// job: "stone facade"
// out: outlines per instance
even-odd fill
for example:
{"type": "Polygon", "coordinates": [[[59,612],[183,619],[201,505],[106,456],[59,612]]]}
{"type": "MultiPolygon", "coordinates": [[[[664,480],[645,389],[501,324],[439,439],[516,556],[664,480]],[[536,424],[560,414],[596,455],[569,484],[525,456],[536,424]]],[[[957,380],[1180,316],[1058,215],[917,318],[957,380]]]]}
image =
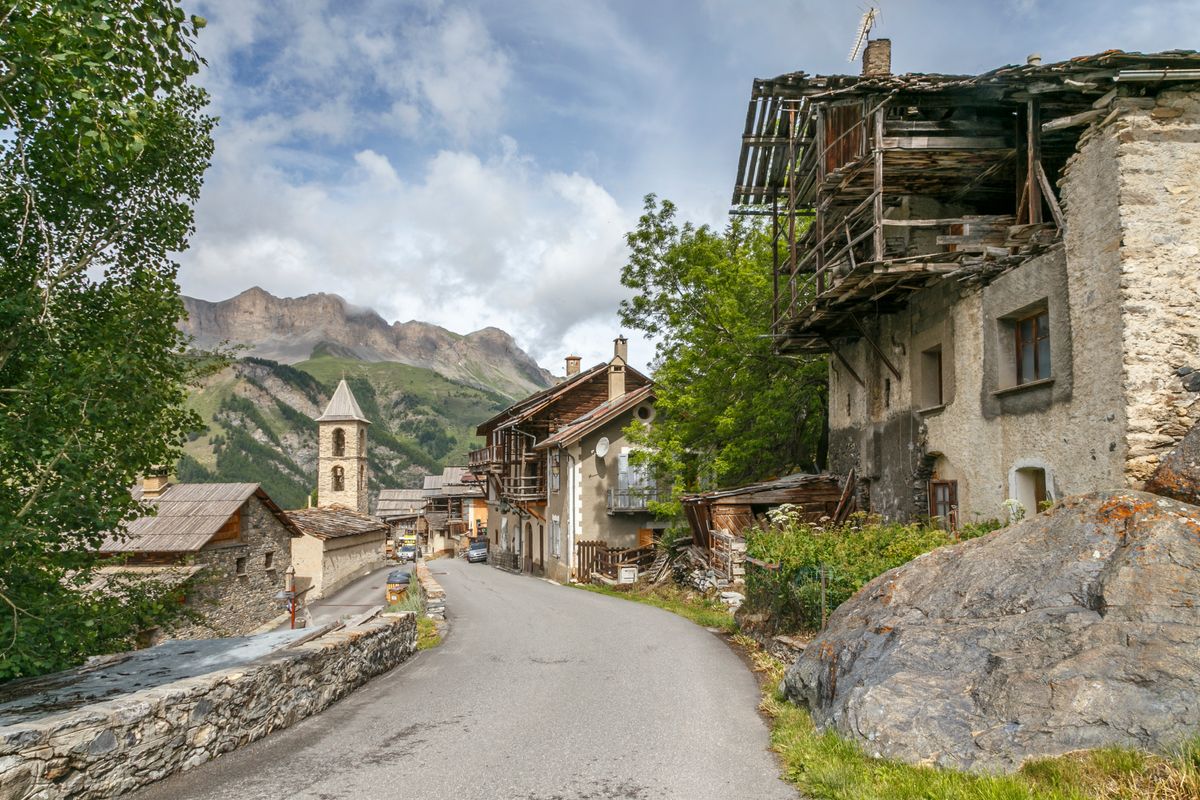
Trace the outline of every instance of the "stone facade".
{"type": "Polygon", "coordinates": [[[416,626],[413,614],[404,614],[356,628],[329,633],[313,641],[272,654],[255,663],[174,682],[23,723],[16,723],[0,728],[0,800],[38,800],[110,798],[126,793],[180,771],[195,767],[317,713],[374,676],[392,669],[415,652],[416,626]]]}
{"type": "Polygon", "coordinates": [[[1015,498],[1033,512],[1028,474],[1044,476],[1047,499],[1109,488],[1140,488],[1161,458],[1200,418],[1200,381],[1188,378],[1200,369],[1200,273],[1194,267],[1200,251],[1200,91],[1163,91],[1155,100],[1115,101],[1118,118],[1084,134],[1060,184],[1067,222],[1063,243],[980,286],[947,281],[914,295],[906,309],[867,322],[867,332],[900,374],[895,376],[866,340],[838,343],[838,350],[866,385],[860,385],[838,359],[830,359],[830,470],[843,473],[856,468],[867,507],[894,519],[930,515],[930,479],[956,482],[959,522],[1003,516],[1005,500],[1015,498]],[[1015,386],[1011,321],[1034,311],[1048,313],[1051,378],[1015,386]],[[940,362],[941,401],[929,364],[940,362]]]}
{"type": "Polygon", "coordinates": [[[186,586],[187,605],[201,618],[166,632],[173,638],[201,638],[234,636],[249,633],[282,613],[276,595],[284,589],[285,573],[291,561],[292,534],[256,496],[252,496],[240,510],[240,536],[236,540],[212,542],[190,556],[191,563],[205,566],[186,586]]]}
{"type": "Polygon", "coordinates": [[[386,564],[385,551],[387,528],[383,527],[376,531],[354,535],[321,539],[307,534],[293,540],[292,549],[298,582],[297,590],[301,590],[312,587],[305,597],[306,601],[326,597],[370,571],[386,564]]]}
{"type": "Polygon", "coordinates": [[[353,420],[321,421],[318,426],[318,503],[323,506],[336,504],[364,513],[368,512],[367,423],[353,420]],[[335,488],[337,470],[340,470],[342,489],[335,488]],[[339,435],[343,438],[341,448],[337,447],[339,435]]]}

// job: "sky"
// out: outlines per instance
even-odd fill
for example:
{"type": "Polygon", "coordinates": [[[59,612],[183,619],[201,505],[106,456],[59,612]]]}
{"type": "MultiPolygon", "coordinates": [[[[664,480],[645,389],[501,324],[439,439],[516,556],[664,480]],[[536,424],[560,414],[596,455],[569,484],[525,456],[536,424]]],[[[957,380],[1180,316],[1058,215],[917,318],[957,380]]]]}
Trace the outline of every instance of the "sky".
{"type": "MultiPolygon", "coordinates": [[[[548,0],[461,2],[433,0],[194,0],[187,9],[209,19],[198,46],[208,65],[199,76],[220,119],[190,249],[180,256],[182,290],[192,296],[219,301],[255,285],[282,297],[329,291],[392,321],[424,320],[463,334],[487,326],[501,327],[544,366],[561,375],[564,355],[577,353],[589,364],[609,359],[617,334],[630,337],[630,362],[645,368],[654,349],[637,331],[621,330],[617,308],[628,292],[618,280],[625,257],[624,235],[635,226],[646,194],[675,201],[684,220],[725,225],[751,82],[787,72],[857,73],[847,56],[866,2],[783,0],[548,0]]],[[[879,0],[880,15],[872,36],[892,38],[894,72],[978,73],[1040,53],[1045,63],[1114,48],[1145,51],[1200,47],[1200,0],[1121,1],[1117,0],[879,0]]]]}

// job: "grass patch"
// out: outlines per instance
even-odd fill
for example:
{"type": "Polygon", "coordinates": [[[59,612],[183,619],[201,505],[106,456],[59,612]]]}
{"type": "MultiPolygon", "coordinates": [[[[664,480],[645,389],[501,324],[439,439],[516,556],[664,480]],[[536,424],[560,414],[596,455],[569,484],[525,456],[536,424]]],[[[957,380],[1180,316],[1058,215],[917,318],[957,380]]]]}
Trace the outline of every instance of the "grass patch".
{"type": "Polygon", "coordinates": [[[716,599],[670,585],[645,588],[619,588],[590,584],[570,584],[576,588],[658,607],[684,617],[699,625],[732,633],[738,629],[733,616],[725,604],[716,599]]]}
{"type": "Polygon", "coordinates": [[[777,692],[786,665],[760,649],[755,641],[739,636],[734,639],[749,650],[756,671],[762,672],[764,692],[761,708],[771,719],[771,745],[783,764],[784,778],[813,800],[1071,800],[1182,800],[1200,797],[1200,738],[1172,759],[1121,748],[1107,748],[1030,762],[1014,775],[975,775],[963,772],[910,765],[871,757],[857,746],[831,732],[819,733],[807,711],[790,703],[777,692]]]}
{"type": "Polygon", "coordinates": [[[442,638],[438,632],[436,622],[427,616],[422,615],[417,618],[417,649],[420,651],[431,649],[440,645],[442,638]]]}

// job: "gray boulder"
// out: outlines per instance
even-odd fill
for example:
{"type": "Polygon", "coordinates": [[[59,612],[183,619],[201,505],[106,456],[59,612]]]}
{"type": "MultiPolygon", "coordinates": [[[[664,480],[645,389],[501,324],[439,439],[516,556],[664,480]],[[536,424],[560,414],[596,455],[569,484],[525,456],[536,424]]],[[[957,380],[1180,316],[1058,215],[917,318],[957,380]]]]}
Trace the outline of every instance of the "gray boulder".
{"type": "Polygon", "coordinates": [[[785,677],[785,690],[793,701],[809,707],[818,725],[858,742],[869,753],[910,762],[981,771],[1012,771],[1028,759],[1115,744],[1163,751],[1200,732],[1200,508],[1141,492],[1104,492],[1067,499],[1049,511],[982,538],[931,552],[877,578],[835,611],[826,630],[810,644],[785,677]]]}
{"type": "Polygon", "coordinates": [[[1200,504],[1200,426],[1194,426],[1174,448],[1161,460],[1159,465],[1145,485],[1145,491],[1193,504],[1200,504]]]}

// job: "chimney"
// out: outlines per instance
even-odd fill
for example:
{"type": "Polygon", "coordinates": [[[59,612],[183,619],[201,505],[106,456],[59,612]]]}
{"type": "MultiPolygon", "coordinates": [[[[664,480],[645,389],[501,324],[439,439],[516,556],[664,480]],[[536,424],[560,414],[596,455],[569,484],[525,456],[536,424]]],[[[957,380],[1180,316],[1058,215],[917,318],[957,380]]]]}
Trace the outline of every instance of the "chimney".
{"type": "Polygon", "coordinates": [[[142,483],[143,493],[143,498],[148,499],[158,498],[170,485],[169,474],[169,470],[164,467],[151,468],[152,469],[144,475],[142,483]]]}
{"type": "Polygon", "coordinates": [[[621,359],[622,363],[627,363],[628,357],[628,342],[626,338],[622,336],[618,336],[614,341],[614,356],[621,359]]]}
{"type": "Polygon", "coordinates": [[[878,77],[891,75],[891,39],[876,39],[868,41],[863,53],[862,77],[878,77]]]}
{"type": "Polygon", "coordinates": [[[612,401],[624,395],[626,391],[625,372],[627,356],[627,339],[620,335],[614,342],[614,356],[608,366],[608,400],[612,401]]]}
{"type": "Polygon", "coordinates": [[[580,373],[581,357],[574,355],[570,355],[566,357],[566,375],[568,378],[577,374],[580,373]]]}

